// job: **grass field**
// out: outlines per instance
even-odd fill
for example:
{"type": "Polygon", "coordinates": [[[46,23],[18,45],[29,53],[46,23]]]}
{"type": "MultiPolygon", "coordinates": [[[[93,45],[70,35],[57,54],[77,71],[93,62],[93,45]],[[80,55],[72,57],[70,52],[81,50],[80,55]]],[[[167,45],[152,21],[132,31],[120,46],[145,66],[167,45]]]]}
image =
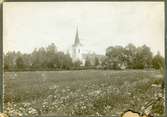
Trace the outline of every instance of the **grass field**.
{"type": "MultiPolygon", "coordinates": [[[[7,72],[4,74],[5,88],[5,112],[11,115],[75,115],[116,115],[128,109],[131,109],[135,111],[139,111],[149,102],[156,99],[158,95],[159,96],[164,97],[162,84],[163,80],[163,75],[158,71],[152,70],[127,70],[123,71],[101,70],[83,70],[79,71],[50,71],[25,72],[7,72]]],[[[164,102],[162,97],[162,99],[153,103],[150,110],[155,114],[159,115],[163,114],[164,106],[163,107],[164,102]]]]}

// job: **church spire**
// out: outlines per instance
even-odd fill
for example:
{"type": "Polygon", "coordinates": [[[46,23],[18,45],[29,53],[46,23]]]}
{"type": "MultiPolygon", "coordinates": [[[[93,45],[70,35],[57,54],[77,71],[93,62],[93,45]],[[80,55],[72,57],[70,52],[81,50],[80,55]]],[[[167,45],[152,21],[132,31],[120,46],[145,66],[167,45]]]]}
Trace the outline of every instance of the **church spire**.
{"type": "Polygon", "coordinates": [[[78,26],[77,26],[75,39],[74,45],[79,45],[80,43],[78,31],[78,26]]]}

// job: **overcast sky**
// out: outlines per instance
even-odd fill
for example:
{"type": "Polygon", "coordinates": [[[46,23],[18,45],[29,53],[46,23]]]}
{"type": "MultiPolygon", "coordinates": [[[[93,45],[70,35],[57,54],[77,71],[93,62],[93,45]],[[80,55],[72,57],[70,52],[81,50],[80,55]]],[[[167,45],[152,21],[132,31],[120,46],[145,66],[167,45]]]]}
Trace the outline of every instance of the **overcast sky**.
{"type": "Polygon", "coordinates": [[[4,52],[11,51],[20,51],[26,53],[32,52],[34,48],[46,47],[48,45],[53,42],[58,48],[60,50],[66,51],[73,44],[75,36],[76,30],[76,26],[78,25],[79,32],[79,36],[83,45],[89,50],[93,51],[99,54],[104,54],[107,47],[110,46],[120,45],[124,46],[128,44],[128,43],[132,43],[137,46],[140,46],[144,44],[148,45],[155,54],[159,50],[163,56],[164,54],[164,2],[77,2],[44,2],[46,3],[38,2],[39,3],[31,2],[28,3],[24,2],[21,3],[17,2],[6,2],[2,5],[4,5],[3,16],[4,14],[3,25],[4,27],[3,31],[4,47],[4,52]]]}

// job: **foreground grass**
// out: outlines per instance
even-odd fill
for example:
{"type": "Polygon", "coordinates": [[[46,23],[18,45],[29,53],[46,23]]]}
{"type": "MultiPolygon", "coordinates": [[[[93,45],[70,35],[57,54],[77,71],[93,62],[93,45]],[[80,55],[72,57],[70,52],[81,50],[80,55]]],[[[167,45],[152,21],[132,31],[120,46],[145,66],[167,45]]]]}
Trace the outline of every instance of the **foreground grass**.
{"type": "MultiPolygon", "coordinates": [[[[112,115],[119,114],[124,111],[128,109],[139,111],[146,103],[156,99],[158,94],[163,97],[163,86],[162,88],[163,77],[159,71],[130,70],[122,71],[118,71],[104,70],[106,71],[98,70],[84,70],[82,71],[66,71],[28,72],[16,72],[18,73],[10,72],[6,72],[4,76],[5,80],[5,112],[11,115],[75,115],[112,115]]],[[[159,115],[163,114],[164,107],[163,106],[163,100],[159,100],[152,105],[151,110],[154,114],[159,115]]]]}

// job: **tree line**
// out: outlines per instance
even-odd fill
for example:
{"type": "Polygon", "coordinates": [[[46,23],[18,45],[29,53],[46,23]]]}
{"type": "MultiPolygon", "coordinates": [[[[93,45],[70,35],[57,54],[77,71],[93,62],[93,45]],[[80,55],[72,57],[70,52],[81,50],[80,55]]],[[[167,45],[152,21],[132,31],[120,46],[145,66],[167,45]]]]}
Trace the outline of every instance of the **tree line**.
{"type": "Polygon", "coordinates": [[[81,67],[81,61],[77,61],[73,62],[72,59],[68,53],[66,55],[63,51],[58,51],[55,44],[53,43],[46,47],[46,48],[42,47],[38,49],[34,49],[33,53],[28,54],[19,52],[12,51],[14,52],[7,52],[4,56],[4,70],[7,71],[28,71],[33,70],[31,71],[38,70],[60,70],[81,69],[131,69],[143,69],[150,68],[159,69],[164,66],[164,58],[160,55],[159,51],[156,55],[153,55],[153,54],[148,46],[144,45],[139,47],[137,47],[132,44],[128,44],[128,45],[124,47],[120,46],[112,46],[107,48],[106,50],[106,54],[102,57],[96,56],[96,53],[92,56],[87,56],[85,61],[85,65],[81,67]]]}
{"type": "Polygon", "coordinates": [[[127,46],[123,47],[122,46],[108,47],[106,50],[106,59],[104,61],[105,67],[111,69],[120,69],[122,66],[122,68],[131,69],[143,69],[150,68],[159,69],[164,67],[164,59],[160,54],[160,52],[156,52],[158,53],[155,55],[151,52],[151,50],[148,46],[144,45],[137,47],[132,44],[128,44],[127,46]]]}
{"type": "Polygon", "coordinates": [[[47,48],[42,47],[38,49],[34,49],[34,51],[32,53],[28,54],[23,54],[20,52],[9,52],[4,55],[4,70],[8,71],[19,70],[43,70],[64,69],[68,69],[73,65],[71,57],[67,54],[62,53],[64,52],[58,51],[54,43],[53,43],[46,47],[47,48]]]}

